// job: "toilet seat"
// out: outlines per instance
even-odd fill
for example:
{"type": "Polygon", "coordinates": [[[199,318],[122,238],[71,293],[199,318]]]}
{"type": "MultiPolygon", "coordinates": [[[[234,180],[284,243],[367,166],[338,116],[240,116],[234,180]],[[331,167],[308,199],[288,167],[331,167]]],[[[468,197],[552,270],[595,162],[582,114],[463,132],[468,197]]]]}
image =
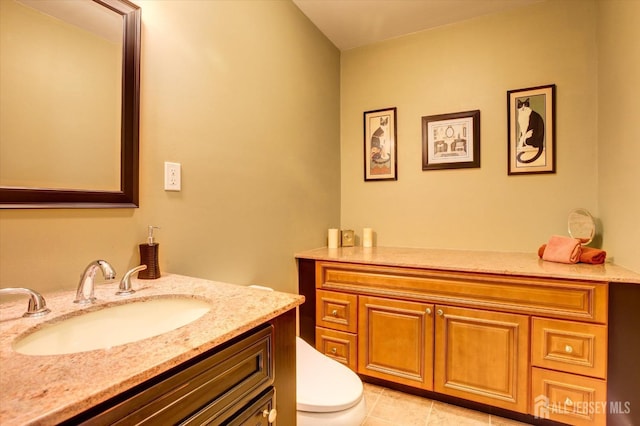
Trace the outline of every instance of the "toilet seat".
{"type": "Polygon", "coordinates": [[[352,370],[340,363],[322,354],[300,338],[296,336],[297,362],[296,372],[297,378],[297,410],[318,413],[325,413],[345,410],[356,405],[363,399],[363,386],[361,380],[352,370]]]}

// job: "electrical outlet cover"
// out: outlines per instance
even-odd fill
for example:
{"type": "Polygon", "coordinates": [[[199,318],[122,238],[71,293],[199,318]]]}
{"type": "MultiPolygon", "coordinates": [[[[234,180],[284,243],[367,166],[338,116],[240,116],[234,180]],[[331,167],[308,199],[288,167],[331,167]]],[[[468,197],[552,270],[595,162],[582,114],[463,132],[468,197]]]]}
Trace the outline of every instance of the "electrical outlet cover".
{"type": "Polygon", "coordinates": [[[167,191],[181,191],[181,163],[165,162],[164,165],[164,189],[167,191]]]}

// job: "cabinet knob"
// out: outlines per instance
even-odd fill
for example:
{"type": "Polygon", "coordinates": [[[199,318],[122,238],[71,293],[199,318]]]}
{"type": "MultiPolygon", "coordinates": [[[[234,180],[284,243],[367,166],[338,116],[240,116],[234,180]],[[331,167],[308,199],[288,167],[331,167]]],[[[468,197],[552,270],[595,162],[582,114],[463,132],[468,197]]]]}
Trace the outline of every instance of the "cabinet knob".
{"type": "Polygon", "coordinates": [[[567,397],[564,403],[566,407],[572,407],[574,403],[573,402],[569,397],[567,397]]]}
{"type": "Polygon", "coordinates": [[[573,349],[571,345],[566,345],[565,348],[565,352],[569,354],[571,354],[573,351],[573,349]]]}
{"type": "Polygon", "coordinates": [[[266,409],[262,412],[264,418],[268,418],[267,419],[269,423],[273,423],[276,419],[277,415],[277,412],[275,408],[270,410],[266,409]]]}
{"type": "Polygon", "coordinates": [[[443,316],[444,313],[442,309],[438,309],[437,311],[437,315],[439,316],[443,316]]]}
{"type": "Polygon", "coordinates": [[[431,315],[432,311],[431,308],[426,308],[425,312],[426,312],[427,315],[431,315]]]}
{"type": "Polygon", "coordinates": [[[334,311],[333,309],[331,313],[334,317],[338,317],[338,311],[334,309],[334,311]]]}
{"type": "Polygon", "coordinates": [[[330,348],[332,349],[330,350],[332,354],[336,354],[337,352],[337,348],[333,347],[334,348],[330,348]]]}

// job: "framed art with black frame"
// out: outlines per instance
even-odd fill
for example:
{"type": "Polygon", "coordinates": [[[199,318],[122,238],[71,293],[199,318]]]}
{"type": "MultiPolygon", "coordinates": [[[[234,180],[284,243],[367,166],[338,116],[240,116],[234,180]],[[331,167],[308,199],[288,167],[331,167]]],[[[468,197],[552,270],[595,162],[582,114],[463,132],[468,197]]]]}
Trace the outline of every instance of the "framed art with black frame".
{"type": "Polygon", "coordinates": [[[556,169],[555,113],[555,105],[556,85],[548,85],[507,91],[508,127],[508,175],[544,173],[555,173],[556,169]]]}
{"type": "Polygon", "coordinates": [[[463,112],[428,116],[422,117],[422,170],[463,168],[480,168],[480,110],[463,112]]]}
{"type": "Polygon", "coordinates": [[[396,107],[364,112],[364,181],[381,180],[397,180],[397,146],[396,107]]]}

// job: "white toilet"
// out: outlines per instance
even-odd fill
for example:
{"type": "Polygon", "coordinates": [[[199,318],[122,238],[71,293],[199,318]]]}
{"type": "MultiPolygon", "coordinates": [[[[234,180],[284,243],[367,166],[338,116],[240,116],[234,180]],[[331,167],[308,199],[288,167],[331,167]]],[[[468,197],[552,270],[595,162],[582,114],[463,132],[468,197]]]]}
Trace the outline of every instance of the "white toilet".
{"type": "Polygon", "coordinates": [[[354,372],[344,365],[322,354],[299,337],[296,337],[297,361],[296,369],[297,377],[297,426],[360,426],[366,415],[366,409],[361,380],[354,372]]]}
{"type": "MultiPolygon", "coordinates": [[[[344,365],[324,355],[300,338],[296,336],[297,416],[297,426],[359,426],[367,415],[362,382],[354,372],[344,365]]],[[[249,287],[264,290],[274,290],[268,287],[253,285],[249,287]]]]}

